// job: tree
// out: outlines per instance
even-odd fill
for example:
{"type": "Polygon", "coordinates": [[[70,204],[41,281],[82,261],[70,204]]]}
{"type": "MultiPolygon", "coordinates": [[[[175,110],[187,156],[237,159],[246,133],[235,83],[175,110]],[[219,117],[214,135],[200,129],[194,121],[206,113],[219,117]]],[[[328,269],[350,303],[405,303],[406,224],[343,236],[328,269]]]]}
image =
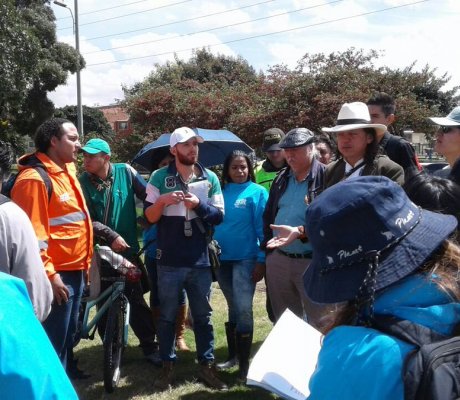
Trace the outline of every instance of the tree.
{"type": "Polygon", "coordinates": [[[0,56],[0,112],[0,137],[11,141],[17,146],[17,135],[31,135],[39,124],[52,115],[54,110],[54,105],[47,97],[47,93],[54,90],[58,86],[66,82],[68,72],[74,73],[84,67],[84,60],[71,46],[57,41],[56,33],[55,16],[49,5],[49,0],[3,0],[0,4],[0,46],[2,50],[0,56]]]}
{"type": "Polygon", "coordinates": [[[402,69],[392,69],[388,67],[375,67],[375,61],[382,55],[374,50],[368,52],[351,48],[344,52],[325,54],[305,54],[293,71],[282,65],[275,65],[265,74],[250,74],[247,63],[240,58],[227,63],[222,61],[222,56],[214,56],[204,51],[187,62],[177,61],[158,67],[149,77],[130,88],[125,88],[125,100],[123,104],[128,111],[136,133],[151,141],[162,133],[183,125],[213,129],[228,128],[254,148],[258,148],[262,141],[262,132],[269,127],[277,126],[286,131],[301,126],[320,132],[321,127],[333,126],[342,103],[354,101],[366,101],[374,90],[384,91],[395,97],[397,104],[397,120],[394,124],[397,134],[410,127],[414,130],[430,132],[427,116],[446,114],[458,102],[457,87],[447,91],[441,91],[450,78],[445,75],[438,77],[435,70],[428,66],[417,72],[414,64],[402,69]],[[220,69],[219,65],[232,65],[232,68],[220,69]],[[233,74],[234,70],[247,72],[233,74]],[[205,70],[201,74],[200,67],[205,70]]]}
{"type": "MultiPolygon", "coordinates": [[[[115,134],[103,113],[99,109],[87,106],[83,106],[83,121],[87,134],[85,134],[85,138],[90,135],[104,139],[112,143],[115,134]]],[[[76,125],[77,125],[77,106],[66,106],[61,108],[57,108],[54,112],[54,117],[66,118],[76,125]]]]}

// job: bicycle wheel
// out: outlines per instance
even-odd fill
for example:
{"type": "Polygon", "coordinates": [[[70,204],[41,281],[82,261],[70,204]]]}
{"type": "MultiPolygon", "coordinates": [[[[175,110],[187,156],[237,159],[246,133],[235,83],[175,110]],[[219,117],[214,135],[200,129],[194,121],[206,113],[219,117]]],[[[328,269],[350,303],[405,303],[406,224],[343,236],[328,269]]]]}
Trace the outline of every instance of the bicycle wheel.
{"type": "Polygon", "coordinates": [[[125,319],[126,299],[123,295],[120,295],[109,308],[106,325],[104,339],[104,388],[108,393],[112,393],[119,382],[120,376],[120,368],[121,360],[124,344],[123,340],[125,319]]]}

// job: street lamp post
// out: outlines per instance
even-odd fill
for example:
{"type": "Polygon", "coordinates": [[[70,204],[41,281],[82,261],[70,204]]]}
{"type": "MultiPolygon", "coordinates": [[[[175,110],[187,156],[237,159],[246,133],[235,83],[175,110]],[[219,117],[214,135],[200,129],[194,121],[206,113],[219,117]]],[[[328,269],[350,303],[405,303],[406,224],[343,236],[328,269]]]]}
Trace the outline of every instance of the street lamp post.
{"type": "MultiPolygon", "coordinates": [[[[63,1],[53,0],[54,4],[68,9],[71,14],[73,22],[73,30],[75,37],[75,48],[80,55],[79,42],[79,33],[78,10],[78,0],[74,0],[74,15],[70,8],[63,1]]],[[[81,94],[81,86],[80,69],[78,69],[76,73],[77,93],[77,125],[78,131],[81,136],[84,136],[83,114],[81,94]]]]}

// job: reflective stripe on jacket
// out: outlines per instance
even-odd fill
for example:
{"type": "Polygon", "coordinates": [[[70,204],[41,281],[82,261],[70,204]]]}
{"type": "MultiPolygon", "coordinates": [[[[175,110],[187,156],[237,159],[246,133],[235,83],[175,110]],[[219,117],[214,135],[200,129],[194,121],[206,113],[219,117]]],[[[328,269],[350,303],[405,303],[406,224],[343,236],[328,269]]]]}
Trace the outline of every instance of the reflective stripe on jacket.
{"type": "Polygon", "coordinates": [[[91,222],[79,181],[76,177],[76,171],[74,163],[67,163],[64,170],[53,162],[46,154],[37,151],[36,155],[43,164],[51,180],[53,189],[50,200],[44,183],[37,171],[24,165],[26,160],[31,155],[26,155],[19,160],[18,167],[20,172],[11,193],[11,197],[29,216],[39,241],[41,255],[47,274],[51,276],[60,271],[84,270],[89,268],[92,255],[93,235],[91,222]]]}

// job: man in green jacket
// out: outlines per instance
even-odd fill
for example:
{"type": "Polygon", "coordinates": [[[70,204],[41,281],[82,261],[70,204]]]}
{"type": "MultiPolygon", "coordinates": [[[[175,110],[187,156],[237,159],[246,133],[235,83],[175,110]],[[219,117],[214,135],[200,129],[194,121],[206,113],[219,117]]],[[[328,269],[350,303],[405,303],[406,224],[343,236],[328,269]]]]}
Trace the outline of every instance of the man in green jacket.
{"type": "MultiPolygon", "coordinates": [[[[130,165],[122,163],[112,164],[110,160],[111,151],[107,142],[101,139],[90,139],[81,150],[84,156],[84,166],[85,172],[79,178],[93,223],[95,237],[100,239],[114,251],[121,254],[139,267],[141,261],[137,255],[139,248],[137,233],[136,211],[135,196],[142,201],[146,198],[146,182],[130,165]]],[[[160,365],[161,363],[158,356],[158,346],[155,340],[155,327],[152,313],[143,297],[143,289],[140,283],[126,282],[126,294],[131,307],[130,324],[148,361],[160,365]]]]}

